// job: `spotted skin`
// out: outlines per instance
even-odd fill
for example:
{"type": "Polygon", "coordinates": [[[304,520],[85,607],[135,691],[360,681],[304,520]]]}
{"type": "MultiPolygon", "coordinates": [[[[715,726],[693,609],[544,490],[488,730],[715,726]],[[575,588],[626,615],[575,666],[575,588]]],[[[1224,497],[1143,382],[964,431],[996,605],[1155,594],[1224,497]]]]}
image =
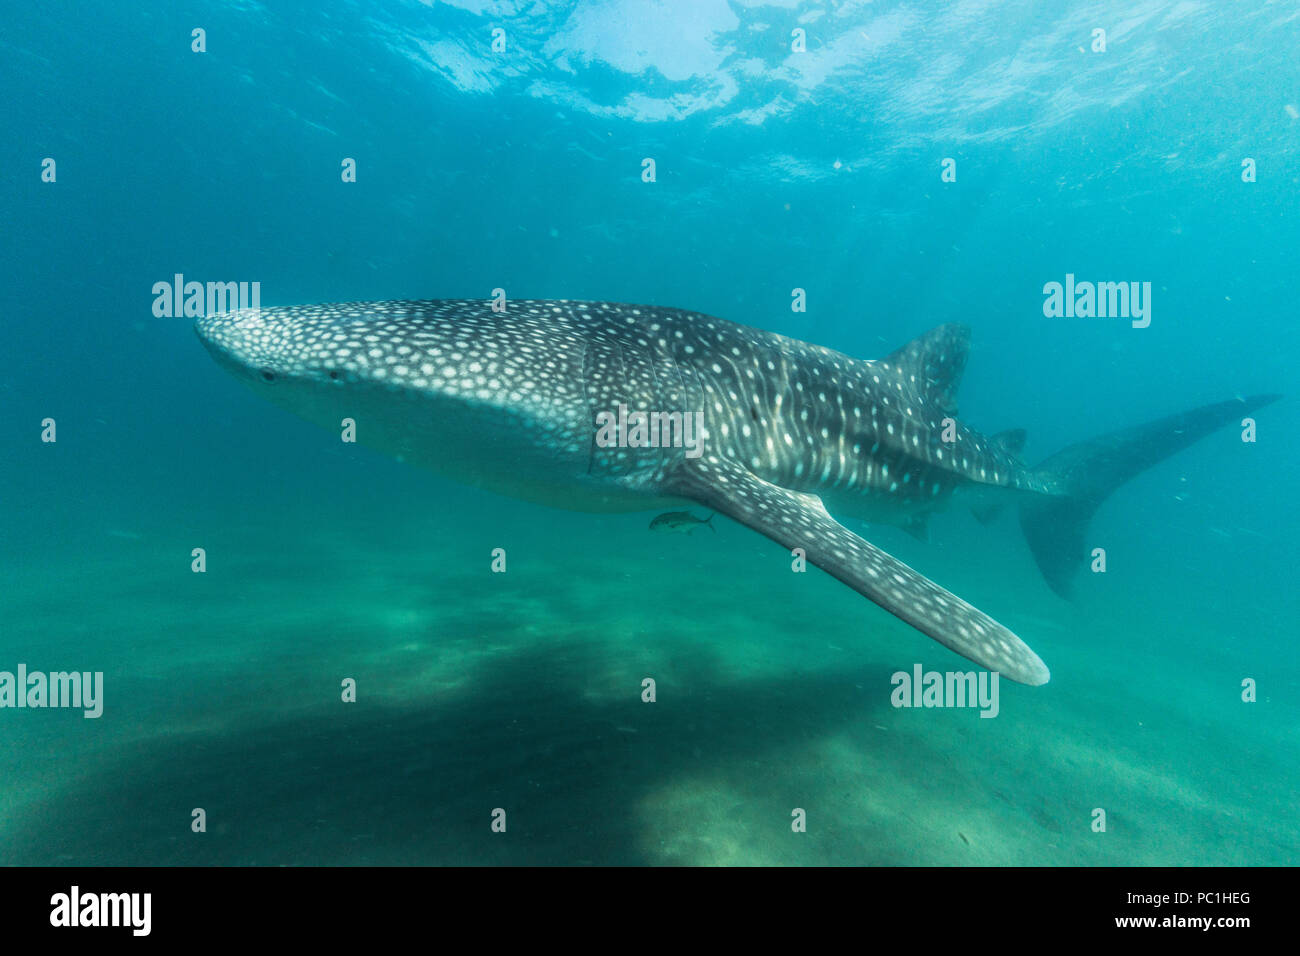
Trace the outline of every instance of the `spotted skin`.
{"type": "Polygon", "coordinates": [[[962,325],[940,326],[882,360],[868,361],[710,316],[677,309],[606,302],[516,300],[497,312],[484,299],[348,303],[249,310],[200,318],[195,330],[218,362],[267,398],[333,430],[350,417],[359,442],[476,486],[511,496],[582,511],[662,509],[699,502],[807,554],[807,559],[954,651],[1024,684],[1046,683],[1048,668],[1013,632],[835,522],[827,511],[918,528],[959,489],[1015,493],[1048,502],[1067,498],[1073,469],[1027,469],[1015,455],[1020,442],[988,439],[956,420],[956,388],[965,365],[969,335],[962,325]],[[632,412],[703,413],[697,450],[667,441],[639,446],[599,441],[598,414],[616,414],[621,406],[632,412]]]}
{"type": "MultiPolygon", "coordinates": [[[[482,300],[434,300],[271,308],[201,318],[196,329],[218,360],[271,398],[333,428],[348,400],[328,396],[328,390],[399,397],[406,405],[428,404],[471,413],[495,428],[529,430],[508,436],[515,446],[533,445],[570,463],[582,457],[584,475],[617,481],[611,499],[653,489],[683,456],[681,448],[599,448],[591,422],[596,411],[616,408],[703,411],[706,442],[766,480],[798,491],[847,493],[845,500],[885,496],[893,503],[938,509],[956,486],[967,482],[1017,488],[1027,480],[1009,456],[957,422],[954,443],[942,443],[939,429],[945,409],[926,401],[927,382],[901,352],[881,362],[860,361],[828,349],[684,310],[601,302],[515,301],[499,314],[482,300]]],[[[386,426],[372,440],[396,442],[395,455],[419,458],[433,426],[413,420],[397,427],[412,439],[404,442],[381,414],[369,422],[386,426]]],[[[964,365],[965,333],[959,326],[945,326],[931,334],[928,350],[951,338],[950,369],[964,365]]]]}

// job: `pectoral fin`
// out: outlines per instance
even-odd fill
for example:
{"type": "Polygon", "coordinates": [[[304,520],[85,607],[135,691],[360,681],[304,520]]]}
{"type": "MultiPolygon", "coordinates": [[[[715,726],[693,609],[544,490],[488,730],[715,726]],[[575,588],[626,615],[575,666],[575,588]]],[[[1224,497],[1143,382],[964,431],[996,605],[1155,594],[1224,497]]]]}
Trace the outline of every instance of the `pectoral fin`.
{"type": "Polygon", "coordinates": [[[1037,655],[1013,633],[988,616],[837,523],[828,514],[819,498],[786,489],[762,480],[734,462],[709,456],[684,462],[668,479],[669,490],[724,514],[789,548],[802,548],[808,560],[891,613],[961,655],[1020,684],[1042,685],[1049,680],[1049,671],[1037,655]]]}

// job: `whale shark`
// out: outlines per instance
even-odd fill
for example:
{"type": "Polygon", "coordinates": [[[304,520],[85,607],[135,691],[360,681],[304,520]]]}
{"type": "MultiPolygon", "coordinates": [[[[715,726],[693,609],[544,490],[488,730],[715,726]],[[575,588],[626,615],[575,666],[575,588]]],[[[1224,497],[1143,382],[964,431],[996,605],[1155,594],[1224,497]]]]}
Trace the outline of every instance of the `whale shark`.
{"type": "Polygon", "coordinates": [[[1073,444],[1032,467],[1022,460],[1023,430],[985,436],[959,419],[956,394],[969,352],[970,330],[957,322],[938,326],[881,359],[864,359],[712,316],[676,308],[595,301],[461,300],[365,302],[247,309],[198,318],[195,332],[218,363],[269,400],[332,430],[351,419],[357,442],[472,486],[554,507],[583,511],[631,511],[704,506],[772,539],[959,655],[1022,684],[1044,685],[1051,674],[1041,658],[1012,630],[846,527],[837,518],[898,525],[921,535],[930,516],[964,495],[983,521],[1013,501],[1034,559],[1050,587],[1064,595],[1088,554],[1085,541],[1089,519],[1104,499],[1133,476],[1278,397],[1263,395],[1221,401],[1073,444]]]}

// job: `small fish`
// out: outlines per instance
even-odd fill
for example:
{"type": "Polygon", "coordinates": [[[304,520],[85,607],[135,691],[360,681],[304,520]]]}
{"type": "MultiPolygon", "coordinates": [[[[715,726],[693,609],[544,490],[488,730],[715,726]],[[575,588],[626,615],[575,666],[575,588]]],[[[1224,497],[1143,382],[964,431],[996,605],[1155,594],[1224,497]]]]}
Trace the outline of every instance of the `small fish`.
{"type": "Polygon", "coordinates": [[[712,524],[713,513],[706,519],[695,518],[690,512],[669,512],[656,516],[649,525],[649,530],[657,532],[682,532],[690,535],[698,525],[706,525],[716,534],[716,530],[712,524]]]}

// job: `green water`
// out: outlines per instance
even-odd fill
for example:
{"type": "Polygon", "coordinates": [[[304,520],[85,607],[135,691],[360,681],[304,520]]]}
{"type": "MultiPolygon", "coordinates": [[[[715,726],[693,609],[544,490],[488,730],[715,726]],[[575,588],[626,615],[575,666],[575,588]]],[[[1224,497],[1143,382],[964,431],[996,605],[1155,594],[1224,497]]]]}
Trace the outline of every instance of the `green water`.
{"type": "Polygon", "coordinates": [[[976,710],[896,709],[889,705],[890,673],[913,665],[964,670],[965,663],[815,570],[796,575],[779,547],[729,521],[714,535],[650,535],[645,515],[566,515],[459,489],[364,457],[406,495],[339,502],[331,514],[287,498],[210,534],[207,572],[192,574],[180,516],[162,516],[7,567],[1,616],[20,625],[7,642],[13,660],[53,670],[70,660],[105,673],[105,716],[88,721],[75,711],[10,711],[0,747],[0,859],[27,864],[397,864],[442,863],[851,864],[1292,864],[1300,848],[1291,781],[1297,779],[1294,682],[1244,705],[1225,656],[1246,674],[1270,675],[1270,661],[1251,654],[1239,608],[1223,600],[1188,605],[1186,574],[1168,591],[1156,577],[1131,588],[1090,579],[1073,607],[1042,587],[1010,526],[984,531],[966,515],[949,515],[951,533],[905,557],[1017,628],[1048,659],[1055,676],[1043,689],[1002,682],[999,716],[981,720],[976,710]],[[491,572],[491,550],[507,547],[507,572],[491,572]],[[190,832],[193,808],[207,811],[207,833],[190,832]],[[355,678],[358,701],[342,703],[340,681],[355,678]],[[791,832],[792,809],[807,811],[808,832],[791,832]],[[642,678],[655,678],[657,702],[641,702],[642,678]],[[1107,810],[1107,832],[1092,832],[1092,808],[1107,810]],[[496,807],[507,810],[506,833],[489,829],[496,807]],[[1158,653],[1175,634],[1185,654],[1158,653]],[[1000,564],[974,560],[992,545],[1000,564]],[[439,510],[413,509],[422,492],[439,510]],[[957,548],[983,534],[985,548],[957,548]]]}

